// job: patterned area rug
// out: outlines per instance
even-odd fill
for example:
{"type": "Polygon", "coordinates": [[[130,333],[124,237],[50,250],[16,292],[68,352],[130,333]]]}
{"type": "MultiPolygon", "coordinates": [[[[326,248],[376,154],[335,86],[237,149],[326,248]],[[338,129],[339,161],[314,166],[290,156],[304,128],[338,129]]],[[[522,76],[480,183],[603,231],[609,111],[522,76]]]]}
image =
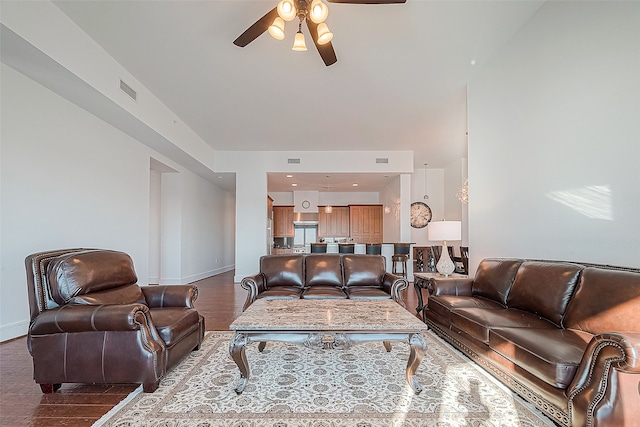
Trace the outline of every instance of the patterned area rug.
{"type": "Polygon", "coordinates": [[[254,343],[245,349],[251,371],[248,384],[243,394],[237,396],[234,389],[239,378],[238,368],[227,353],[231,332],[208,332],[201,350],[194,352],[163,379],[157,391],[151,394],[136,391],[93,426],[112,426],[291,427],[339,427],[510,426],[555,426],[552,421],[497,383],[462,355],[431,333],[425,333],[428,349],[416,374],[423,388],[422,393],[415,395],[405,380],[405,371],[410,346],[395,342],[388,354],[381,342],[357,345],[347,350],[318,350],[296,345],[270,342],[261,354],[254,343]]]}

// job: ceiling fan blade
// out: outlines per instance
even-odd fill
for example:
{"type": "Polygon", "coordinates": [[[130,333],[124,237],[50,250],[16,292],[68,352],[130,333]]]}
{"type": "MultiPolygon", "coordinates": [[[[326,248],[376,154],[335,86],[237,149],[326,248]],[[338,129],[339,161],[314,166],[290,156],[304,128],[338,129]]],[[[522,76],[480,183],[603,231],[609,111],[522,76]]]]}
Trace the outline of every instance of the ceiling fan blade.
{"type": "Polygon", "coordinates": [[[244,47],[254,40],[267,30],[274,20],[278,15],[276,6],[271,11],[266,14],[252,25],[237,38],[233,43],[234,44],[240,47],[244,47]]]}
{"type": "Polygon", "coordinates": [[[309,19],[305,19],[310,34],[318,51],[326,66],[329,66],[337,62],[337,58],[333,47],[330,41],[323,45],[318,44],[317,27],[318,25],[309,19]]]}
{"type": "Polygon", "coordinates": [[[356,4],[395,4],[406,3],[406,0],[326,0],[331,3],[356,4]]]}

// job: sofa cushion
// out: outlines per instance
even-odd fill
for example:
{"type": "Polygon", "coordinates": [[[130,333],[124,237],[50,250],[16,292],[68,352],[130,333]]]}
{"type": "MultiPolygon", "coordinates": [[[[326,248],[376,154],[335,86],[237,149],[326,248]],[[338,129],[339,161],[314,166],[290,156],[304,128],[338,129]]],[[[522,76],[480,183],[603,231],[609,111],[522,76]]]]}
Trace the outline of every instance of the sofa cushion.
{"type": "Polygon", "coordinates": [[[523,260],[515,259],[484,259],[478,266],[472,288],[473,295],[481,296],[498,302],[506,306],[507,297],[516,275],[518,269],[523,260]]]}
{"type": "Polygon", "coordinates": [[[508,328],[500,327],[491,329],[489,336],[489,347],[523,369],[539,378],[554,387],[564,389],[568,387],[574,377],[585,350],[592,336],[591,334],[573,330],[567,330],[559,328],[546,329],[526,328],[508,328]]]}
{"type": "Polygon", "coordinates": [[[509,309],[460,308],[450,311],[450,320],[452,329],[459,330],[486,344],[489,344],[489,329],[496,327],[555,329],[557,327],[547,320],[526,312],[518,310],[509,309]]]}
{"type": "Polygon", "coordinates": [[[553,322],[559,326],[565,313],[568,303],[572,296],[583,266],[569,263],[539,262],[528,261],[522,263],[517,273],[507,299],[507,305],[512,308],[516,308],[539,315],[553,322]]]}
{"type": "Polygon", "coordinates": [[[277,255],[273,256],[263,256],[260,260],[260,271],[265,280],[265,284],[267,289],[273,286],[296,286],[302,288],[304,284],[303,277],[304,258],[300,255],[277,255]]]}
{"type": "Polygon", "coordinates": [[[74,252],[58,256],[47,265],[47,279],[52,297],[58,304],[66,304],[75,296],[119,287],[125,285],[136,284],[137,278],[132,260],[130,256],[122,252],[106,250],[89,250],[81,252],[74,252]]]}
{"type": "Polygon", "coordinates": [[[343,286],[342,277],[342,268],[340,256],[335,254],[316,254],[305,256],[305,283],[307,287],[320,286],[332,286],[340,288],[343,286]]]}
{"type": "Polygon", "coordinates": [[[305,289],[301,297],[304,299],[347,299],[347,294],[343,291],[341,287],[322,285],[316,285],[305,289]]]}
{"type": "Polygon", "coordinates": [[[640,292],[640,274],[626,271],[609,270],[587,267],[583,271],[577,287],[567,309],[563,322],[564,327],[583,330],[595,334],[611,331],[625,332],[630,331],[637,331],[640,324],[640,292]]]}
{"type": "Polygon", "coordinates": [[[385,273],[385,264],[384,257],[377,255],[366,255],[358,254],[356,255],[342,255],[343,262],[345,286],[349,287],[356,286],[373,286],[381,287],[385,273]]]}
{"type": "Polygon", "coordinates": [[[285,285],[281,286],[274,286],[258,294],[256,298],[267,299],[300,299],[303,289],[304,288],[297,286],[288,286],[285,285]]]}
{"type": "Polygon", "coordinates": [[[390,299],[391,295],[383,290],[380,286],[352,286],[345,289],[349,299],[390,299]]]}
{"type": "Polygon", "coordinates": [[[140,287],[136,284],[131,284],[112,289],[76,296],[70,299],[69,303],[72,304],[95,305],[131,304],[138,303],[146,305],[146,301],[143,293],[140,287]]]}
{"type": "Polygon", "coordinates": [[[451,310],[459,308],[473,308],[496,309],[503,309],[504,307],[495,301],[479,297],[460,296],[452,295],[442,295],[438,296],[429,296],[427,304],[427,310],[432,311],[448,321],[450,320],[449,314],[451,310]]]}
{"type": "Polygon", "coordinates": [[[199,328],[199,314],[197,310],[189,308],[179,307],[165,307],[150,309],[152,321],[160,336],[168,347],[175,343],[181,341],[183,337],[193,332],[194,329],[199,328]]]}

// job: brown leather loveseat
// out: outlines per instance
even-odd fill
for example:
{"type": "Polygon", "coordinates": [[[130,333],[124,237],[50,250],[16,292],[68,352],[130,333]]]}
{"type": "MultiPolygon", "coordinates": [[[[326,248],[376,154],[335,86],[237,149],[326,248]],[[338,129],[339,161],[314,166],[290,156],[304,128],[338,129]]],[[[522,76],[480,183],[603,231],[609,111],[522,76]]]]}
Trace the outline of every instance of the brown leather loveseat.
{"type": "Polygon", "coordinates": [[[55,392],[63,383],[141,383],[145,392],[154,392],[165,373],[201,344],[204,334],[204,319],[193,306],[197,296],[197,288],[191,285],[175,286],[138,286],[132,260],[126,253],[116,251],[78,248],[43,252],[30,255],[25,260],[27,273],[31,318],[27,340],[28,347],[33,359],[35,381],[45,393],[55,392]]]}
{"type": "Polygon", "coordinates": [[[260,270],[258,274],[246,277],[241,281],[241,285],[248,293],[243,309],[244,310],[258,298],[277,299],[304,299],[325,298],[342,299],[392,299],[404,306],[404,302],[401,293],[408,286],[408,282],[401,276],[390,274],[385,271],[385,260],[383,256],[377,255],[347,254],[295,254],[293,255],[268,255],[260,257],[260,270]]]}
{"type": "Polygon", "coordinates": [[[570,426],[640,426],[640,270],[615,267],[552,261],[532,261],[517,259],[486,259],[481,262],[473,279],[432,278],[428,286],[430,294],[422,316],[433,330],[488,370],[497,378],[560,424],[570,426]]]}

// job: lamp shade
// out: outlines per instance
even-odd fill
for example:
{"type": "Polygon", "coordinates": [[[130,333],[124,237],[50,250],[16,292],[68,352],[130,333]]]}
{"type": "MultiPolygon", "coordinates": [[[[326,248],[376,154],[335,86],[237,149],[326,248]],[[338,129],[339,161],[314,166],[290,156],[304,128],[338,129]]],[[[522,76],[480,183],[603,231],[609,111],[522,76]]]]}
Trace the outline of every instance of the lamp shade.
{"type": "Polygon", "coordinates": [[[311,6],[309,14],[310,18],[314,23],[318,24],[324,22],[328,16],[329,11],[327,5],[322,2],[322,0],[312,0],[311,6]]]}
{"type": "Polygon", "coordinates": [[[283,19],[278,16],[274,20],[271,26],[268,27],[268,31],[271,36],[277,40],[281,40],[284,39],[285,35],[284,30],[284,23],[283,19]]]}
{"type": "Polygon", "coordinates": [[[461,240],[461,221],[434,221],[429,223],[427,228],[428,240],[433,241],[461,240]]]}
{"type": "Polygon", "coordinates": [[[294,40],[294,44],[292,48],[292,50],[297,51],[307,51],[304,35],[301,31],[298,31],[295,36],[294,40]]]}
{"type": "Polygon", "coordinates": [[[282,19],[286,21],[291,21],[297,16],[297,12],[293,0],[281,0],[277,6],[277,13],[282,19]]]}
{"type": "Polygon", "coordinates": [[[317,38],[318,44],[323,45],[331,41],[334,35],[330,32],[326,23],[322,23],[318,25],[317,29],[317,33],[318,37],[317,38]]]}

